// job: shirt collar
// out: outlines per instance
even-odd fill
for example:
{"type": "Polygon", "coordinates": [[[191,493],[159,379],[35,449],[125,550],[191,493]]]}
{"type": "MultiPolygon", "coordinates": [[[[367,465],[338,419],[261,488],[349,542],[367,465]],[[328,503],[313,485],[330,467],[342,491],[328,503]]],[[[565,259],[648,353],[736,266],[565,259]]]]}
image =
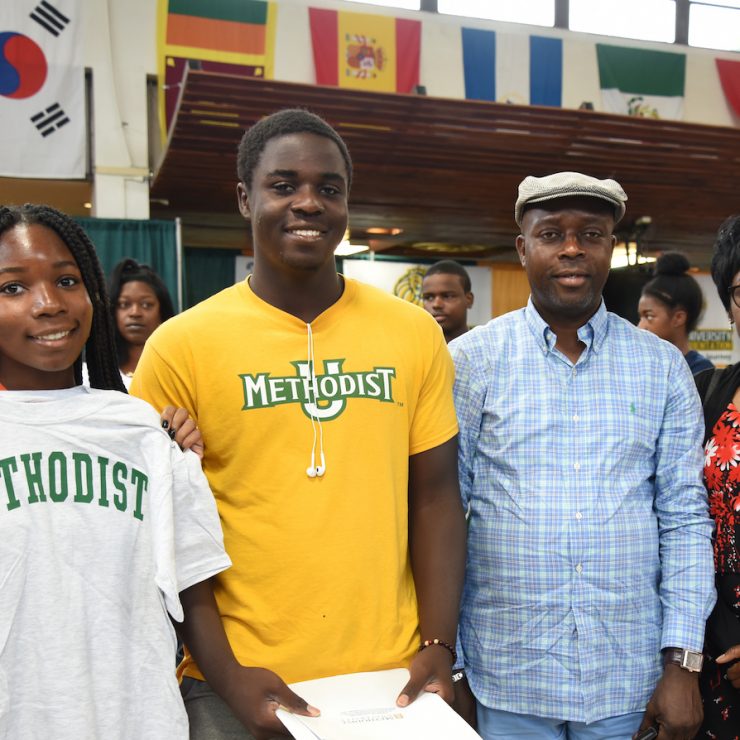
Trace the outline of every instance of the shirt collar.
{"type": "MultiPolygon", "coordinates": [[[[585,344],[587,349],[593,349],[596,353],[600,350],[606,336],[608,323],[607,311],[603,299],[598,309],[588,321],[578,329],[578,337],[585,344]]],[[[538,346],[545,355],[554,348],[557,337],[537,311],[530,296],[524,311],[526,322],[535,339],[538,346]]]]}

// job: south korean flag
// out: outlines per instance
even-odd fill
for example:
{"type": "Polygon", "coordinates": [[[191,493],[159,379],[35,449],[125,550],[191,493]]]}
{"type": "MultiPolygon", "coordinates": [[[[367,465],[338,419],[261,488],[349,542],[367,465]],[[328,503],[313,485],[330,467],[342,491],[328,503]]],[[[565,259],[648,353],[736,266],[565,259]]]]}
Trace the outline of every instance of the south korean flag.
{"type": "Polygon", "coordinates": [[[2,134],[0,138],[0,176],[40,178],[83,179],[86,173],[86,137],[84,68],[81,61],[82,23],[81,0],[4,0],[0,5],[0,118],[2,122],[2,134]]]}

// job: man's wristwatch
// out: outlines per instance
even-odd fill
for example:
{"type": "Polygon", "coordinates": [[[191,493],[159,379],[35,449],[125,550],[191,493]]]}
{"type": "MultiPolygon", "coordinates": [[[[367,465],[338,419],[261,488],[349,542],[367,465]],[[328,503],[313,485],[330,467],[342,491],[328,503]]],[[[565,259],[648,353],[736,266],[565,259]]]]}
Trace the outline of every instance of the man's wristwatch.
{"type": "Polygon", "coordinates": [[[663,652],[663,660],[664,666],[669,663],[673,663],[690,672],[697,673],[701,671],[703,663],[703,654],[700,652],[677,648],[666,648],[663,652]]]}

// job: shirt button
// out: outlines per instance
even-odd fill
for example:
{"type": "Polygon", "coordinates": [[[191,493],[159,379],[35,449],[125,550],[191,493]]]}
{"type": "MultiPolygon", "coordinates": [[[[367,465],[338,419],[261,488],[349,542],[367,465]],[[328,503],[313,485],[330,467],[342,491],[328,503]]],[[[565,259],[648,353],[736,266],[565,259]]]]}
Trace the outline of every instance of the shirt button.
{"type": "Polygon", "coordinates": [[[581,564],[578,564],[575,569],[577,573],[579,573],[580,574],[583,570],[583,568],[581,564]]]}
{"type": "Polygon", "coordinates": [[[580,512],[576,512],[575,517],[577,520],[581,520],[583,517],[582,513],[580,512]]]}
{"type": "Polygon", "coordinates": [[[572,418],[574,422],[578,422],[580,420],[580,416],[578,414],[574,414],[572,418]]]}
{"type": "Polygon", "coordinates": [[[572,370],[572,374],[574,377],[577,373],[577,371],[575,367],[572,370]]]}
{"type": "Polygon", "coordinates": [[[573,466],[576,471],[580,470],[581,466],[580,463],[576,462],[573,466]]]}

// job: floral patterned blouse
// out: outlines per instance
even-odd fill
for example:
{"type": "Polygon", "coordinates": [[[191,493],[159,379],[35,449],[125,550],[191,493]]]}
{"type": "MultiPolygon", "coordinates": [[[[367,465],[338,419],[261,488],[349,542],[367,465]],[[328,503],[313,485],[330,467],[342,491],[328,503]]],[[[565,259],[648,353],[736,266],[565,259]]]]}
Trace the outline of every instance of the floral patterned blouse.
{"type": "MultiPolygon", "coordinates": [[[[705,446],[705,461],[704,474],[709,496],[710,512],[716,524],[716,531],[714,547],[715,555],[715,568],[717,573],[740,573],[740,553],[738,537],[740,529],[740,411],[731,402],[712,428],[712,434],[705,446]]],[[[740,617],[740,593],[738,603],[734,604],[740,617]]]]}
{"type": "MultiPolygon", "coordinates": [[[[716,524],[714,544],[715,568],[717,574],[718,600],[723,600],[730,614],[740,619],[740,410],[731,402],[715,424],[705,446],[704,476],[709,498],[710,513],[716,524]]],[[[714,740],[740,740],[740,692],[732,686],[726,677],[727,665],[717,664],[714,660],[722,650],[714,645],[709,629],[705,649],[705,664],[699,681],[704,705],[704,721],[696,737],[714,740]]]]}

